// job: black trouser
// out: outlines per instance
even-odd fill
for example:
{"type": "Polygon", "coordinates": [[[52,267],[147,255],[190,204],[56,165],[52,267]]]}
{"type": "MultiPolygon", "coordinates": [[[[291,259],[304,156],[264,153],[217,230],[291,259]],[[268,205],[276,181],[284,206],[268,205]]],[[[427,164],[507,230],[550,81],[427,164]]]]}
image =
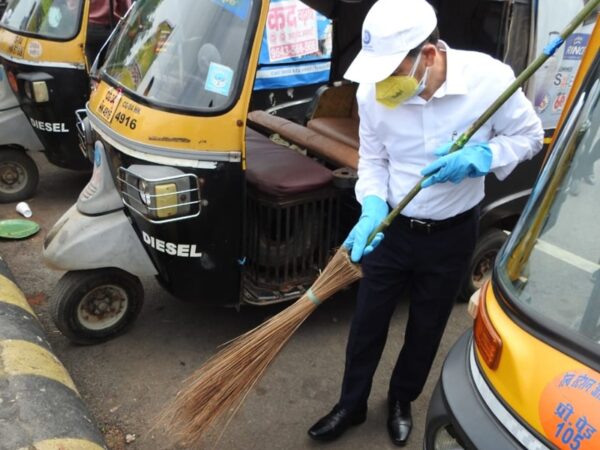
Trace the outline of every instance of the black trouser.
{"type": "Polygon", "coordinates": [[[112,30],[110,25],[102,25],[89,23],[87,32],[85,50],[89,66],[93,64],[98,53],[110,35],[112,30]]]}
{"type": "Polygon", "coordinates": [[[362,260],[363,277],[360,283],[356,308],[347,345],[346,363],[341,396],[339,405],[349,409],[361,408],[366,406],[372,383],[372,379],[386,342],[390,319],[401,296],[407,289],[410,299],[409,313],[404,342],[391,378],[388,393],[390,400],[413,401],[421,393],[434,359],[456,296],[466,275],[478,234],[479,208],[475,208],[460,221],[445,229],[433,230],[429,233],[409,229],[406,221],[395,220],[385,232],[385,237],[379,246],[362,260]]]}

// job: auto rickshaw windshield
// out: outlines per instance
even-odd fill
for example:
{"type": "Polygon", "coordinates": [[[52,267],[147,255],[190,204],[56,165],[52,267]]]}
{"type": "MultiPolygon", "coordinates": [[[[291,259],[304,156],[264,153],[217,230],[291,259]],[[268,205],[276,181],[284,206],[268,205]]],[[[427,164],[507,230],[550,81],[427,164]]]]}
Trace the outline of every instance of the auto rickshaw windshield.
{"type": "Polygon", "coordinates": [[[189,109],[214,112],[228,108],[236,98],[245,75],[251,40],[256,22],[255,17],[261,3],[251,0],[146,0],[138,3],[128,16],[126,22],[112,44],[101,73],[128,91],[151,103],[171,109],[189,109]]]}
{"type": "Polygon", "coordinates": [[[9,0],[5,11],[0,21],[0,26],[18,33],[35,35],[50,40],[68,40],[74,38],[79,32],[82,16],[83,0],[9,0]]]}
{"type": "Polygon", "coordinates": [[[597,235],[600,222],[600,59],[597,57],[578,96],[574,102],[568,118],[557,137],[553,151],[534,189],[522,219],[498,261],[496,268],[501,287],[516,307],[539,324],[589,352],[600,355],[600,240],[597,235]]]}

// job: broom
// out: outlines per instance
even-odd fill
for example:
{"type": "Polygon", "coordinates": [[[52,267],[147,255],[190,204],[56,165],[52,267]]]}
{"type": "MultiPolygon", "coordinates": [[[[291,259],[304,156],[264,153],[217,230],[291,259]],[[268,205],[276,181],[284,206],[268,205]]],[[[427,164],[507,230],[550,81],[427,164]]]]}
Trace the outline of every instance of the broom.
{"type": "MultiPolygon", "coordinates": [[[[178,392],[174,401],[161,416],[160,421],[169,424],[170,432],[187,444],[197,444],[209,429],[213,428],[219,423],[223,425],[222,431],[240,408],[248,394],[296,330],[321,303],[343,288],[356,281],[361,277],[360,267],[350,261],[347,250],[342,247],[337,251],[309,290],[293,304],[261,325],[235,339],[184,382],[184,387],[178,392]]],[[[501,106],[548,58],[600,2],[600,0],[593,0],[577,15],[556,40],[544,50],[482,115],[471,127],[456,140],[450,151],[455,151],[463,147],[472,136],[501,106]]],[[[402,210],[420,191],[424,177],[413,188],[370,235],[369,243],[378,232],[385,230],[402,210]]]]}

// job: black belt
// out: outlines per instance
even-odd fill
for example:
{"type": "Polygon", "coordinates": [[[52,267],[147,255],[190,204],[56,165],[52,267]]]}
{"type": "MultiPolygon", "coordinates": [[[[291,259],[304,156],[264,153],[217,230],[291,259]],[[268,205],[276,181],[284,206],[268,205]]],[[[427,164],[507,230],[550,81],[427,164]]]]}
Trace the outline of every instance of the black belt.
{"type": "Polygon", "coordinates": [[[476,206],[455,216],[445,219],[440,220],[420,219],[413,218],[401,215],[399,215],[393,220],[401,226],[406,229],[420,233],[429,234],[446,229],[467,221],[480,209],[476,206]]]}

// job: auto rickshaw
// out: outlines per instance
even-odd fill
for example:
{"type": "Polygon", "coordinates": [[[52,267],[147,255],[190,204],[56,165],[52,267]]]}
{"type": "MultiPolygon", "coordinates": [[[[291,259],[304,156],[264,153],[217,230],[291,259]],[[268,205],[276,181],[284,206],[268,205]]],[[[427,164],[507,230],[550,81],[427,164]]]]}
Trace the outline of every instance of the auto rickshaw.
{"type": "MultiPolygon", "coordinates": [[[[91,163],[79,150],[74,111],[84,106],[89,96],[89,82],[88,69],[93,61],[86,61],[85,48],[89,0],[9,0],[0,22],[0,63],[4,68],[9,83],[24,113],[42,145],[44,153],[50,162],[60,167],[78,170],[91,170],[91,163]]],[[[20,146],[18,141],[23,137],[14,129],[5,123],[6,110],[0,112],[1,135],[0,144],[0,172],[5,173],[7,179],[2,185],[8,193],[0,197],[0,201],[15,201],[32,195],[37,185],[37,170],[32,160],[23,153],[27,150],[38,150],[37,146],[20,146]]]]}
{"type": "Polygon", "coordinates": [[[26,199],[34,194],[38,183],[39,177],[36,165],[32,158],[27,154],[26,150],[37,151],[43,150],[43,146],[35,133],[33,128],[20,107],[19,102],[9,85],[8,78],[2,65],[0,65],[0,131],[0,180],[0,203],[14,202],[26,199]]]}
{"type": "MultiPolygon", "coordinates": [[[[600,242],[598,238],[598,220],[600,216],[600,185],[597,180],[600,167],[600,26],[596,23],[554,139],[551,151],[520,220],[496,261],[492,279],[480,291],[473,330],[464,334],[449,352],[429,406],[424,449],[517,449],[542,449],[553,448],[579,450],[600,448],[600,242]]],[[[567,42],[564,52],[574,51],[567,42]]]]}
{"type": "MultiPolygon", "coordinates": [[[[134,321],[144,299],[140,278],[153,275],[175,297],[226,306],[263,305],[295,299],[303,293],[327,261],[329,250],[340,244],[359,212],[353,191],[358,157],[358,123],[354,85],[342,81],[343,73],[359,49],[362,22],[373,1],[314,0],[282,2],[269,10],[269,0],[146,0],[133,6],[94,76],[94,87],[80,125],[82,147],[94,161],[94,174],[78,200],[45,237],[44,258],[49,266],[66,272],[52,297],[53,317],[62,333],[77,343],[94,343],[121,333],[134,321]],[[306,55],[319,50],[314,13],[309,6],[333,20],[333,39],[330,82],[317,93],[301,123],[262,111],[249,111],[264,30],[272,53],[294,51],[306,55]]],[[[463,2],[459,6],[438,2],[441,32],[451,46],[454,42],[501,57],[519,71],[527,64],[535,39],[529,33],[536,2],[463,2]]],[[[511,227],[520,212],[541,160],[522,165],[504,184],[502,195],[487,196],[482,217],[486,230],[511,227]]]]}

